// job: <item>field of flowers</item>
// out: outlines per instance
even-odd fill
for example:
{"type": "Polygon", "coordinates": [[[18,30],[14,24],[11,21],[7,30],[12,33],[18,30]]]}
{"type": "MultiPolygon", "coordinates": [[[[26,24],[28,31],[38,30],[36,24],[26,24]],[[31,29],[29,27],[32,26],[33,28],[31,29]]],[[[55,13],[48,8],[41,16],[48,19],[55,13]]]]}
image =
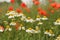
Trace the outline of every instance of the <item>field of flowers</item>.
{"type": "Polygon", "coordinates": [[[32,7],[30,8],[27,7],[25,3],[22,3],[20,4],[16,2],[15,1],[15,4],[13,0],[12,3],[5,3],[7,2],[0,3],[0,40],[60,40],[60,3],[59,3],[49,0],[46,5],[42,5],[39,1],[35,0],[33,0],[33,4],[34,3],[32,7]]]}

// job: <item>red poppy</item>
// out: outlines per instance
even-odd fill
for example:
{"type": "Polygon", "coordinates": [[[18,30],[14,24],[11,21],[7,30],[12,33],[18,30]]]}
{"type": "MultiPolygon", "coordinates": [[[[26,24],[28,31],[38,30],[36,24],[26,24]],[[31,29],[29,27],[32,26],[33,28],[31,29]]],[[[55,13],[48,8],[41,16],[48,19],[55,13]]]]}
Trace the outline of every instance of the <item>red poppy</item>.
{"type": "Polygon", "coordinates": [[[60,4],[57,4],[57,7],[60,8],[60,4]]]}
{"type": "Polygon", "coordinates": [[[16,1],[12,0],[11,1],[11,3],[14,3],[16,1]]]}
{"type": "Polygon", "coordinates": [[[27,7],[25,3],[21,3],[21,5],[19,5],[23,8],[26,8],[27,7]]]}
{"type": "Polygon", "coordinates": [[[51,13],[54,14],[54,10],[51,10],[51,13]]]}
{"type": "Polygon", "coordinates": [[[60,4],[56,4],[58,5],[54,8],[59,9],[60,8],[60,4]]]}
{"type": "Polygon", "coordinates": [[[9,8],[9,11],[12,11],[13,9],[13,7],[11,5],[9,8]]]}
{"type": "Polygon", "coordinates": [[[44,16],[47,16],[47,14],[45,10],[42,10],[38,13],[44,16]]]}
{"type": "Polygon", "coordinates": [[[39,1],[35,1],[34,3],[35,5],[39,5],[41,3],[39,1]]]}
{"type": "Polygon", "coordinates": [[[52,3],[49,5],[55,8],[57,4],[56,2],[52,3]]]}
{"type": "Polygon", "coordinates": [[[19,9],[19,8],[15,10],[17,11],[15,12],[21,13],[23,11],[19,9]]]}

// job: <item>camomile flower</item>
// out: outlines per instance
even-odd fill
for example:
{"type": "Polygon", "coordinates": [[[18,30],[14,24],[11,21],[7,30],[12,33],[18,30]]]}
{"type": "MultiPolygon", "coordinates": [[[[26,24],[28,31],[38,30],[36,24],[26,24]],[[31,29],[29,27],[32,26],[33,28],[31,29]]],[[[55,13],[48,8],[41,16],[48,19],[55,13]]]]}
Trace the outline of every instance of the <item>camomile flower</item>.
{"type": "Polygon", "coordinates": [[[45,16],[42,16],[44,17],[40,19],[44,20],[48,20],[49,19],[45,16]]]}
{"type": "Polygon", "coordinates": [[[21,18],[22,21],[25,21],[26,17],[24,14],[21,18]]]}
{"type": "Polygon", "coordinates": [[[54,40],[60,40],[60,35],[58,35],[58,37],[54,40]]]}
{"type": "Polygon", "coordinates": [[[8,11],[6,15],[9,15],[7,16],[11,15],[15,15],[17,13],[14,11],[8,11]]]}
{"type": "Polygon", "coordinates": [[[16,17],[15,16],[11,14],[11,15],[8,16],[9,19],[12,18],[16,17]]]}
{"type": "Polygon", "coordinates": [[[55,35],[52,30],[49,30],[49,34],[47,35],[51,36],[55,36],[55,35]]]}
{"type": "Polygon", "coordinates": [[[25,29],[24,25],[22,28],[21,26],[22,30],[26,30],[25,29]]]}
{"type": "Polygon", "coordinates": [[[37,26],[38,25],[42,25],[43,23],[42,22],[38,22],[37,26]]]}
{"type": "Polygon", "coordinates": [[[12,31],[12,28],[9,27],[11,26],[7,25],[5,31],[12,31]]]}
{"type": "Polygon", "coordinates": [[[10,25],[15,26],[16,24],[16,22],[11,22],[10,25]]]}
{"type": "Polygon", "coordinates": [[[39,30],[39,27],[37,26],[34,28],[37,30],[39,30]]]}
{"type": "Polygon", "coordinates": [[[47,30],[43,33],[49,36],[55,36],[55,35],[52,30],[47,30]]]}
{"type": "Polygon", "coordinates": [[[28,33],[34,33],[36,31],[34,29],[30,28],[25,31],[28,33]]]}
{"type": "Polygon", "coordinates": [[[36,33],[40,33],[39,27],[37,25],[34,32],[36,33]]]}
{"type": "Polygon", "coordinates": [[[25,30],[25,27],[23,26],[19,26],[19,30],[25,30]]]}
{"type": "Polygon", "coordinates": [[[6,15],[9,17],[7,18],[13,18],[18,14],[14,11],[10,11],[12,12],[8,12],[6,15]]]}
{"type": "Polygon", "coordinates": [[[36,21],[40,21],[41,19],[41,18],[38,14],[36,20],[36,21]]]}
{"type": "Polygon", "coordinates": [[[34,33],[40,33],[40,30],[35,30],[34,33]]]}
{"type": "Polygon", "coordinates": [[[8,24],[8,21],[2,21],[6,24],[8,24]]]}
{"type": "Polygon", "coordinates": [[[57,19],[55,23],[54,21],[54,25],[60,25],[60,19],[57,19]]]}
{"type": "Polygon", "coordinates": [[[18,29],[21,30],[25,30],[25,28],[21,23],[18,29]]]}
{"type": "Polygon", "coordinates": [[[24,20],[27,22],[31,22],[31,23],[35,21],[31,18],[29,16],[28,18],[24,20]]]}
{"type": "Polygon", "coordinates": [[[4,27],[2,26],[0,26],[0,32],[3,32],[4,31],[4,27]]]}
{"type": "Polygon", "coordinates": [[[49,34],[49,30],[47,30],[43,33],[47,35],[49,34]]]}
{"type": "Polygon", "coordinates": [[[18,12],[17,17],[25,15],[23,13],[19,13],[18,12]]]}
{"type": "Polygon", "coordinates": [[[60,18],[59,18],[55,21],[59,21],[60,23],[60,18]]]}

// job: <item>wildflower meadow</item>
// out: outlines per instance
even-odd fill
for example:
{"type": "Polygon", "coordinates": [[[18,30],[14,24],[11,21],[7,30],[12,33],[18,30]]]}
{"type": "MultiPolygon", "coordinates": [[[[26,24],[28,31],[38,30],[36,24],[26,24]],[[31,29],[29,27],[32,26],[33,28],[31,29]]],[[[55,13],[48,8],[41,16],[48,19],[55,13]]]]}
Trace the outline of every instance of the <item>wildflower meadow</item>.
{"type": "Polygon", "coordinates": [[[3,0],[1,1],[0,2],[0,40],[60,40],[60,1],[50,0],[43,0],[45,1],[37,0],[28,0],[30,1],[26,0],[20,0],[22,1],[18,0],[3,0]]]}

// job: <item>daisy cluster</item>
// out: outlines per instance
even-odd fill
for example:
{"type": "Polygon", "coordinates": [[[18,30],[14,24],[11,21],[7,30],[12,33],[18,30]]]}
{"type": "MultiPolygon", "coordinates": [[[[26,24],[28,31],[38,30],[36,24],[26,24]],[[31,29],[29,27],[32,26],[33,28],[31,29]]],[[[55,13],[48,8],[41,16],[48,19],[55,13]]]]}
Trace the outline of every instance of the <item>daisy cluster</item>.
{"type": "MultiPolygon", "coordinates": [[[[9,11],[4,15],[8,18],[6,19],[13,20],[9,23],[7,22],[9,21],[4,21],[5,25],[6,24],[10,24],[5,26],[7,27],[5,28],[1,26],[0,27],[0,32],[8,31],[12,31],[13,28],[9,26],[15,26],[16,30],[24,30],[25,32],[34,34],[35,33],[40,33],[41,31],[39,27],[39,25],[42,25],[44,23],[40,20],[46,21],[49,20],[47,16],[40,17],[42,16],[38,15],[37,15],[35,19],[30,18],[32,17],[27,17],[26,15],[21,12],[17,13],[19,12],[13,11],[9,11]],[[23,26],[23,24],[19,24],[16,22],[15,21],[17,17],[18,19],[16,20],[20,19],[18,20],[23,21],[24,24],[24,22],[34,24],[32,23],[38,22],[36,26],[35,25],[35,29],[34,29],[31,27],[30,27],[26,29],[27,26],[23,26]]],[[[44,31],[44,35],[45,34],[49,36],[55,36],[54,32],[51,30],[48,30],[44,31]]],[[[59,18],[55,21],[57,22],[53,22],[54,25],[60,25],[60,18],[59,18]]]]}

